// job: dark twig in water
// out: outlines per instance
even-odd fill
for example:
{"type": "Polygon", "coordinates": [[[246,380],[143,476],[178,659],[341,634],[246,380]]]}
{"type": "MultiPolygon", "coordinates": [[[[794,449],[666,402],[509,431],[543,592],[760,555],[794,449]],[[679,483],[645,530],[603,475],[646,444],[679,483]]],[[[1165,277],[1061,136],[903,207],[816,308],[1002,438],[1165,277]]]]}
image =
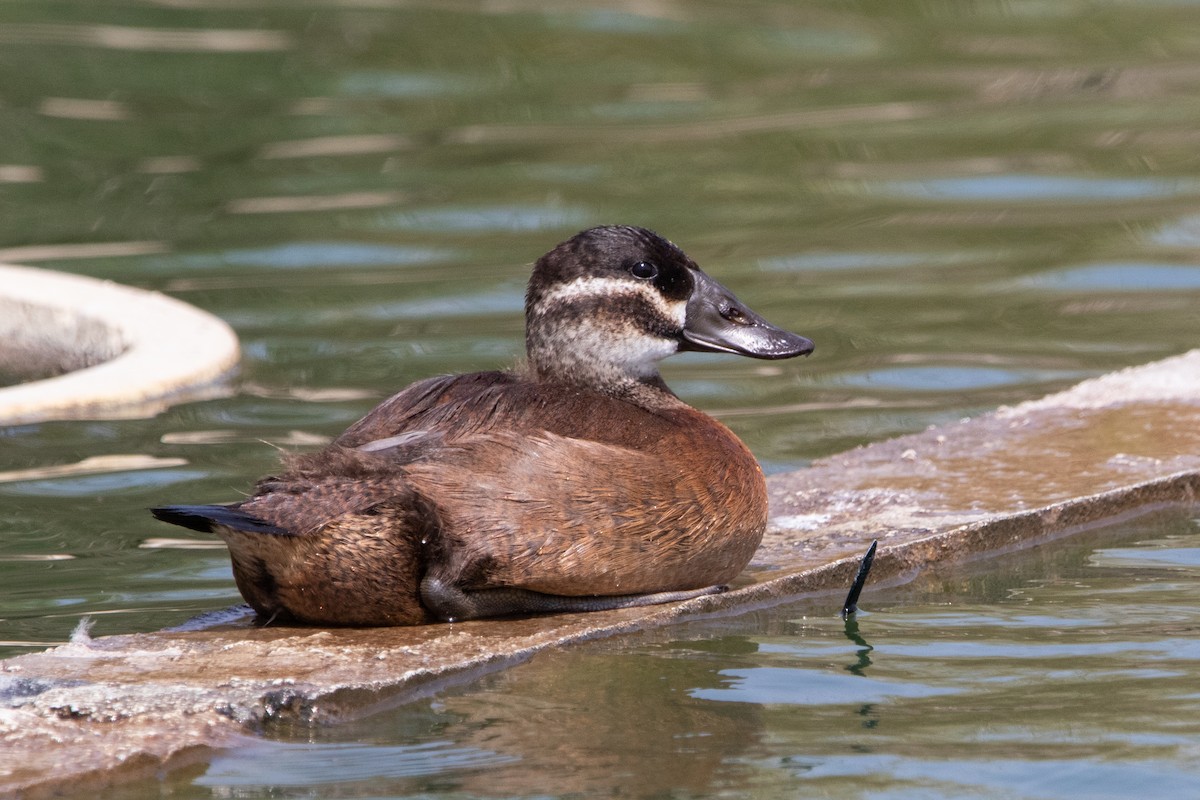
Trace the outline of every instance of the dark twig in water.
{"type": "Polygon", "coordinates": [[[841,613],[842,619],[847,619],[857,611],[858,600],[871,568],[877,547],[877,539],[870,546],[863,558],[844,603],[841,613]]]}

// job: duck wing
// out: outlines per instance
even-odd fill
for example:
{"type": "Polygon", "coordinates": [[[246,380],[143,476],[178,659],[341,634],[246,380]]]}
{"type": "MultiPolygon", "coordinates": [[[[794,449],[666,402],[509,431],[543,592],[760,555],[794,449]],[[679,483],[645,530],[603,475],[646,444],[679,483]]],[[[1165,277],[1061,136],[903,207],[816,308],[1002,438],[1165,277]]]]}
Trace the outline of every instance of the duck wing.
{"type": "Polygon", "coordinates": [[[759,544],[766,522],[766,495],[754,485],[759,472],[726,471],[724,464],[701,469],[683,452],[651,451],[543,432],[533,435],[495,431],[449,441],[436,457],[405,465],[408,486],[437,505],[441,533],[436,577],[448,584],[470,589],[516,587],[560,595],[609,595],[693,588],[727,582],[740,572],[759,544]]]}
{"type": "Polygon", "coordinates": [[[433,378],[418,382],[389,398],[345,431],[333,445],[386,455],[399,463],[425,456],[432,450],[449,442],[469,440],[481,435],[535,436],[545,432],[568,438],[645,449],[675,429],[707,430],[717,423],[681,403],[668,403],[662,408],[646,407],[581,387],[534,380],[514,372],[485,372],[433,378]]]}
{"type": "Polygon", "coordinates": [[[503,409],[508,410],[515,404],[506,401],[506,396],[521,380],[511,373],[495,371],[430,378],[412,384],[386,400],[345,431],[334,441],[334,445],[368,451],[392,450],[394,456],[421,443],[428,447],[430,437],[436,435],[455,435],[490,427],[503,409]]]}

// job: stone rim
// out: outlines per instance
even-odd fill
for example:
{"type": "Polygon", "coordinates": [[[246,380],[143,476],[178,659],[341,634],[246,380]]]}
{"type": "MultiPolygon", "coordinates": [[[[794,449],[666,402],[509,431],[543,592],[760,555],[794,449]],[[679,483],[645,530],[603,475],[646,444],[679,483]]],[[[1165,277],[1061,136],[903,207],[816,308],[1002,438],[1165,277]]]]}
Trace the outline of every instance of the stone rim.
{"type": "Polygon", "coordinates": [[[37,423],[52,420],[102,418],[136,418],[153,416],[173,404],[227,394],[223,381],[233,374],[241,357],[238,341],[232,328],[214,315],[162,294],[80,275],[0,263],[0,328],[8,328],[8,345],[23,348],[15,358],[32,368],[39,357],[49,362],[45,370],[53,373],[55,364],[62,364],[63,374],[0,388],[0,425],[37,423]]]}

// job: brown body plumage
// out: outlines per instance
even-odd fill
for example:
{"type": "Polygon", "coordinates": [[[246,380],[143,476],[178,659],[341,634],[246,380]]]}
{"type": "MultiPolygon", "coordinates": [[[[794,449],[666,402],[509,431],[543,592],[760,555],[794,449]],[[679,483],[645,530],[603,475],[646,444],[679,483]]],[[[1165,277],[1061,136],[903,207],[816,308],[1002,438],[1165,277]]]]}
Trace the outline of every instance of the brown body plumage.
{"type": "Polygon", "coordinates": [[[527,302],[528,365],[522,370],[433,378],[414,384],[387,400],[321,451],[288,459],[282,472],[259,483],[252,498],[232,506],[179,506],[154,509],[160,519],[220,534],[229,545],[239,590],[259,614],[324,624],[391,625],[501,614],[614,607],[672,600],[713,590],[734,578],[749,561],[763,534],[767,515],[765,482],[756,461],[736,436],[720,423],[683,403],[660,381],[655,363],[678,349],[724,350],[759,357],[786,357],[811,351],[808,341],[767,324],[704,274],[675,246],[640,228],[601,228],[585,232],[548,253],[535,267],[527,302]]]}

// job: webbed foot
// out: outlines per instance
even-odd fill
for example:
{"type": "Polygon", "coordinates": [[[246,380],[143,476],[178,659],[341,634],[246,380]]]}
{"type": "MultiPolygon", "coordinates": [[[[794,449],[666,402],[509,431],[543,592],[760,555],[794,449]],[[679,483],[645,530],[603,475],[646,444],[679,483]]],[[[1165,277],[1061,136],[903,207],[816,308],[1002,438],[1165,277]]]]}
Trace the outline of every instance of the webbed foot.
{"type": "Polygon", "coordinates": [[[436,618],[447,622],[515,615],[599,611],[676,602],[727,591],[727,586],[719,585],[692,590],[620,595],[576,596],[553,595],[517,588],[504,588],[464,591],[435,577],[426,577],[421,581],[420,590],[422,603],[436,618]]]}

